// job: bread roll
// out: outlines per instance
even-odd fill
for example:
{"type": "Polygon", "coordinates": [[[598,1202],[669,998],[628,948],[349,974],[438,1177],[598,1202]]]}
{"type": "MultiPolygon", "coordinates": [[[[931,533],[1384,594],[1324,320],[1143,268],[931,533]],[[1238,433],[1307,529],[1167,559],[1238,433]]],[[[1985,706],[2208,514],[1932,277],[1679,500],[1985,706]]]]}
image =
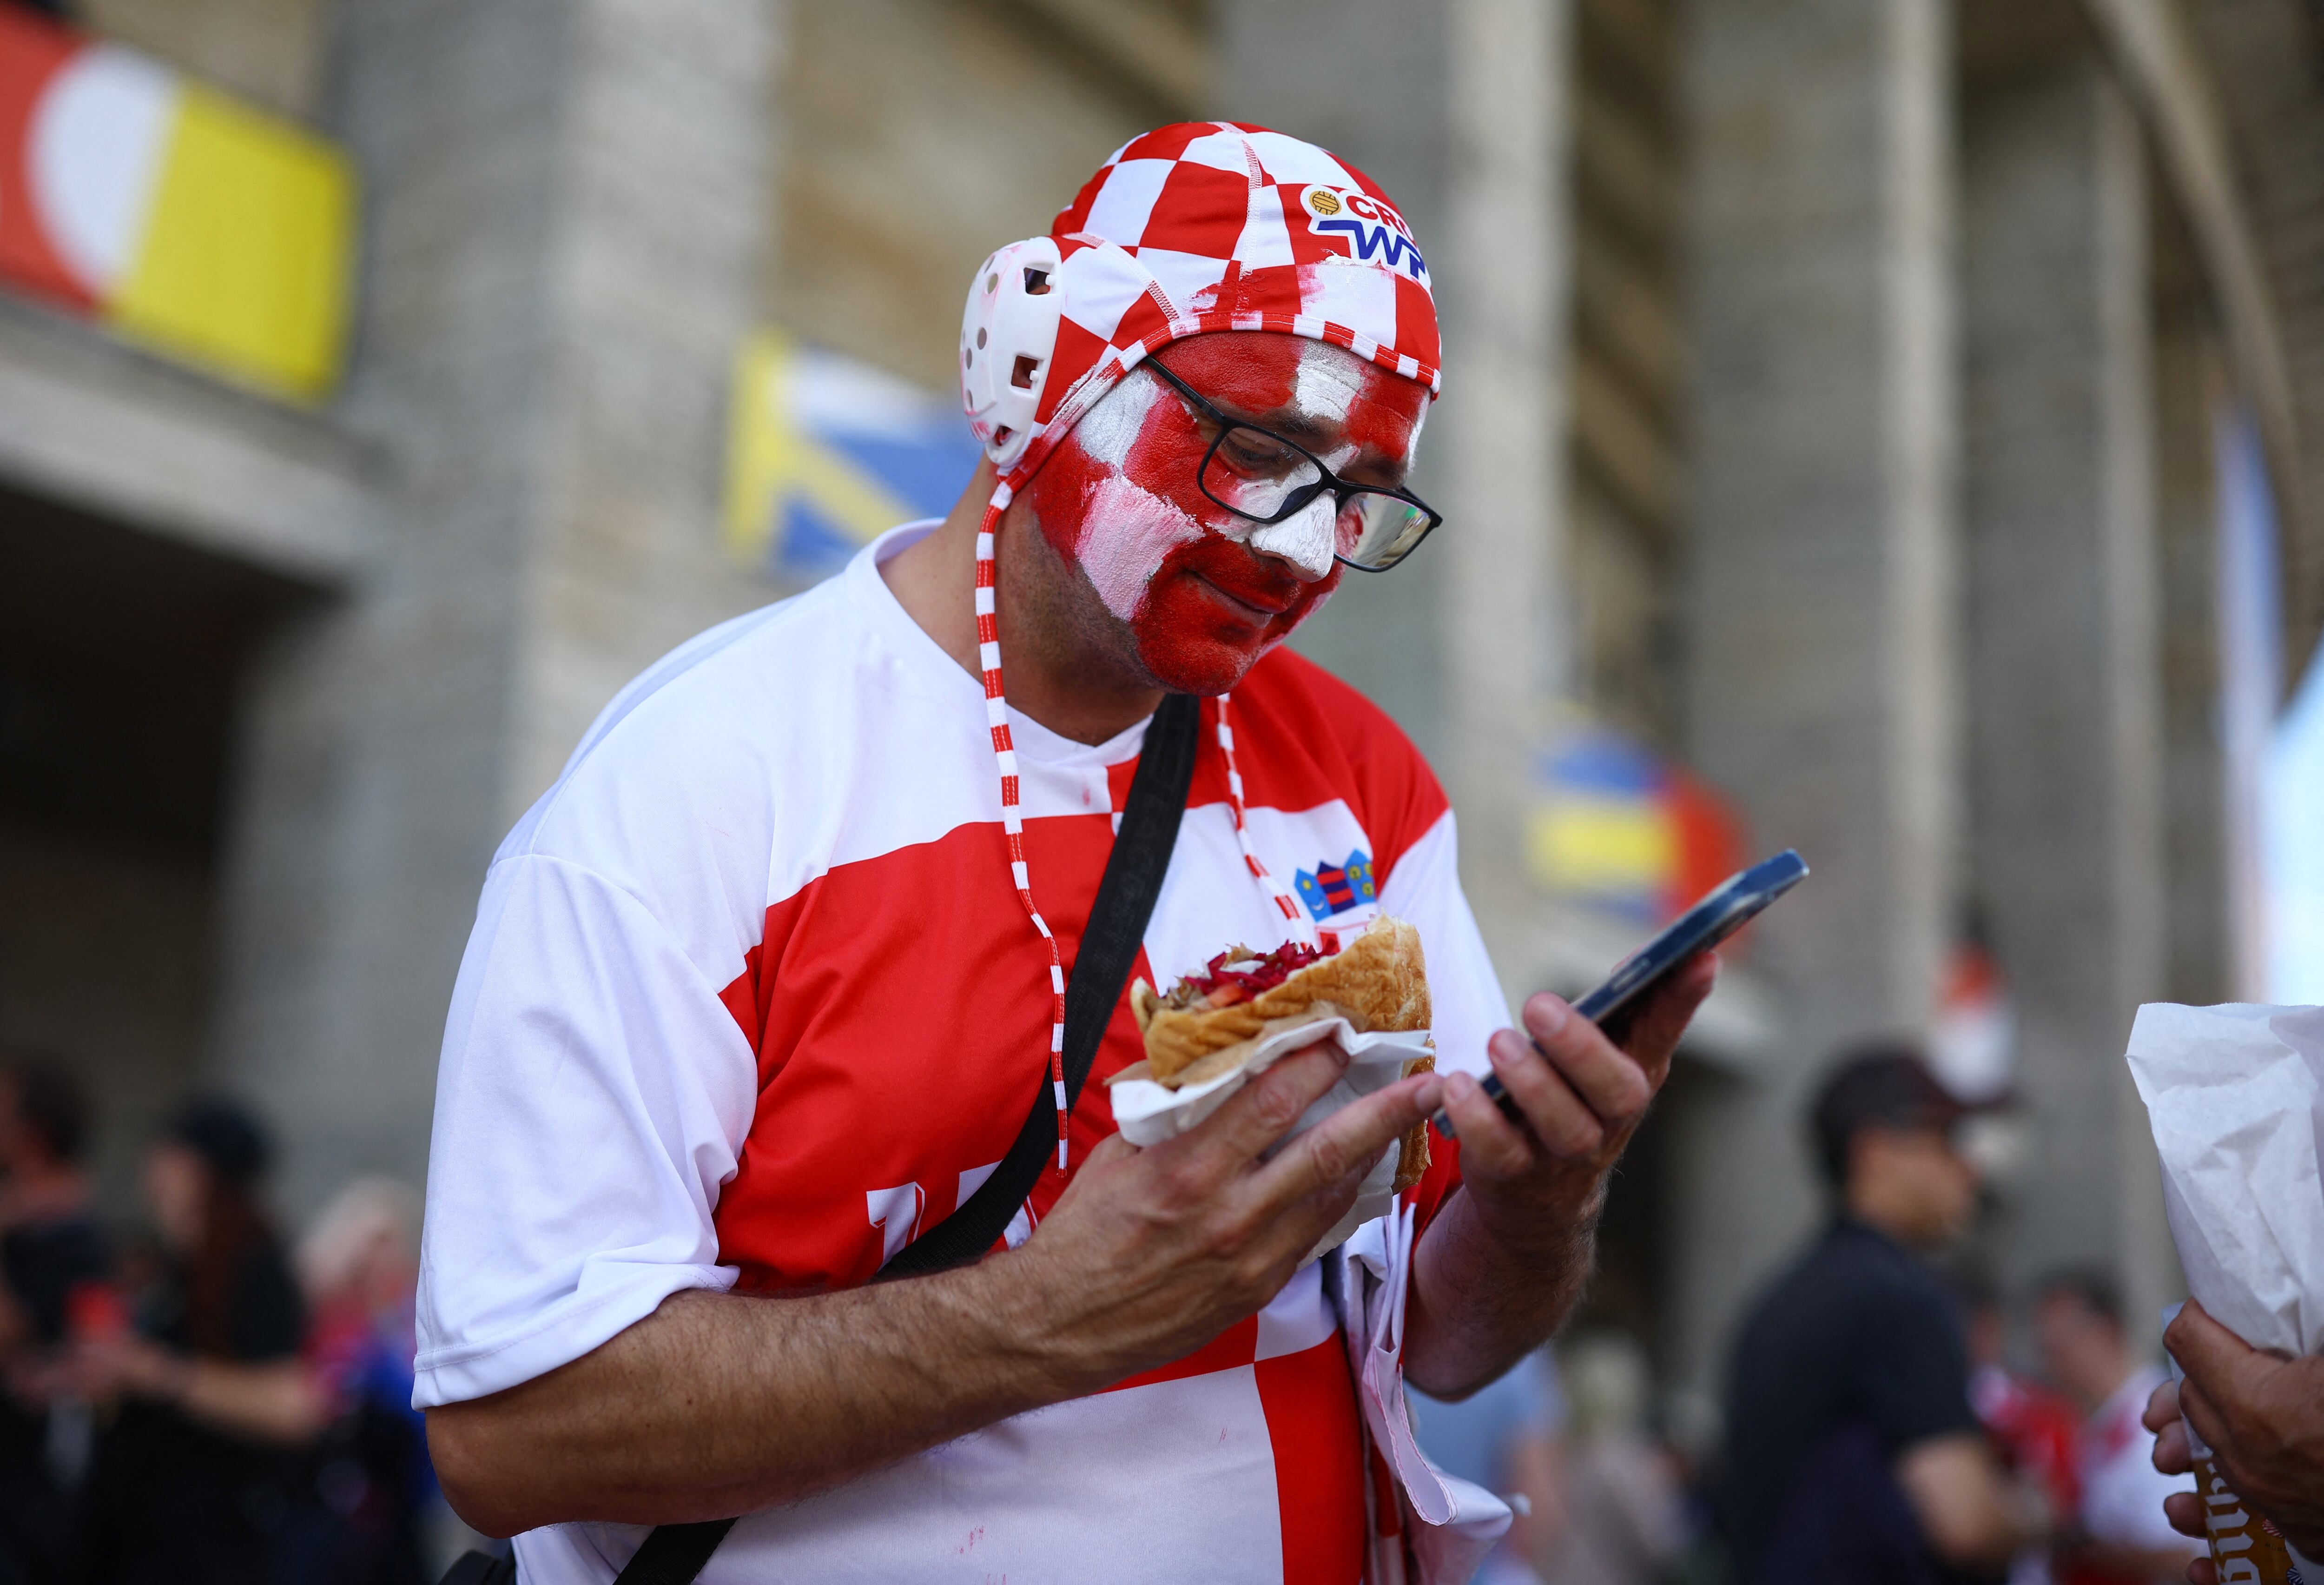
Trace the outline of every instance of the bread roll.
{"type": "Polygon", "coordinates": [[[1131,1002],[1153,1079],[1174,1088],[1181,1072],[1202,1058],[1256,1037],[1274,1021],[1312,1013],[1319,1003],[1328,1003],[1360,1031],[1412,1031],[1430,1028],[1431,1014],[1423,950],[1416,927],[1383,915],[1338,953],[1296,970],[1281,983],[1245,1001],[1223,1007],[1172,1008],[1141,978],[1131,987],[1131,1002]]]}
{"type": "MultiPolygon", "coordinates": [[[[1343,1016],[1360,1032],[1421,1032],[1431,1027],[1432,1015],[1422,943],[1416,928],[1402,921],[1381,915],[1337,954],[1296,970],[1281,983],[1231,1006],[1174,1008],[1141,978],[1130,989],[1132,1013],[1144,1037],[1148,1078],[1174,1089],[1231,1070],[1260,1036],[1303,1023],[1343,1016]]],[[[1403,1138],[1396,1184],[1399,1191],[1418,1182],[1429,1160],[1425,1122],[1403,1138]]],[[[1434,1071],[1433,1057],[1406,1062],[1404,1075],[1434,1071]]]]}

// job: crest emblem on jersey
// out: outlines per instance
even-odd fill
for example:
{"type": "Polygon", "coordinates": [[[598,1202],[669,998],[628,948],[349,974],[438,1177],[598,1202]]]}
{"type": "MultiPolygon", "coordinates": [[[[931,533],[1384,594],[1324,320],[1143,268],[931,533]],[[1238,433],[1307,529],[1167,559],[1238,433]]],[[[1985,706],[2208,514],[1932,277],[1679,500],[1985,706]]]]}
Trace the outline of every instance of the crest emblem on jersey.
{"type": "Polygon", "coordinates": [[[1399,270],[1424,284],[1428,282],[1427,268],[1405,220],[1392,206],[1361,190],[1312,185],[1303,190],[1301,204],[1309,216],[1307,229],[1311,234],[1343,241],[1350,259],[1399,270]]]}
{"type": "Polygon", "coordinates": [[[1360,849],[1351,852],[1343,864],[1320,863],[1314,871],[1298,870],[1294,884],[1301,900],[1318,923],[1357,908],[1378,903],[1371,858],[1360,849]]]}

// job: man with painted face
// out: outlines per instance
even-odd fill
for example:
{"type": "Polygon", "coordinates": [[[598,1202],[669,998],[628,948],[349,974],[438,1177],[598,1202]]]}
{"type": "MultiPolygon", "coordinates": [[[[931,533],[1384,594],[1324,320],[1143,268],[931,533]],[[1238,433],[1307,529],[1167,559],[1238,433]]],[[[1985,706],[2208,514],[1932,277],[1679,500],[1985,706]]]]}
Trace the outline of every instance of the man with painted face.
{"type": "Polygon", "coordinates": [[[1391,568],[1436,522],[1403,486],[1438,378],[1426,267],[1386,195],[1326,152],[1262,129],[1194,123],[1147,134],[1110,159],[1047,236],[1001,249],[973,284],[961,354],[965,402],[988,458],[948,518],[893,530],[827,585],[703,635],[626,689],[495,857],[449,1016],[432,1154],[417,1387],[447,1495],[479,1529],[512,1534],[526,1581],[610,1581],[650,1525],[740,1515],[703,1580],[1354,1580],[1391,1512],[1368,1497],[1357,1399],[1322,1263],[1302,1263],[1392,1141],[1442,1105],[1456,1125],[1415,1200],[1404,1369],[1427,1391],[1456,1397],[1495,1377],[1556,1326],[1585,1277],[1603,1184],[1712,975],[1702,960],[1647,1010],[1622,1051],[1550,996],[1533,998],[1515,1033],[1457,882],[1452,817],[1427,766],[1379,710],[1279,644],[1347,577],[1391,568]],[[1165,985],[1236,940],[1265,947],[1397,915],[1425,939],[1443,1075],[1412,1078],[1351,1104],[1274,1151],[1345,1063],[1326,1043],[1286,1059],[1186,1135],[1142,1151],[1115,1135],[1102,1081],[1143,1054],[1127,1006],[1118,1006],[1050,1164],[985,1259],[932,1275],[867,1286],[880,1265],[972,1196],[1056,1080],[1063,996],[1151,716],[1172,692],[1203,700],[1194,781],[1137,971],[1165,985]],[[1489,1065],[1519,1103],[1512,1122],[1478,1088],[1489,1065]]]}

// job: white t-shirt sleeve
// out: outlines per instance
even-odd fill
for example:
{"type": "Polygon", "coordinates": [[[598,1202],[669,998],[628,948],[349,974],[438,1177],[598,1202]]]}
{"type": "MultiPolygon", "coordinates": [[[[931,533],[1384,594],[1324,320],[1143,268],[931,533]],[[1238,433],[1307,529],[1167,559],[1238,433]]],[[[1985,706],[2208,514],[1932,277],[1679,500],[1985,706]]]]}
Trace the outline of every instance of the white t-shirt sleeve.
{"type": "Polygon", "coordinates": [[[2171,1527],[2163,1509],[2164,1498],[2174,1492],[2195,1490],[2192,1476],[2169,1476],[2155,1470],[2152,1460],[2155,1436],[2135,1423],[2127,1426],[2120,1446],[2108,1456],[2084,1464],[2081,1522],[2094,1540],[2120,1545],[2157,1550],[2174,1549],[2192,1544],[2171,1527]]]}
{"type": "Polygon", "coordinates": [[[591,870],[551,856],[521,853],[502,857],[490,871],[452,1001],[438,1079],[419,1294],[415,1406],[424,1408],[483,1396],[534,1377],[593,1350],[683,1289],[731,1287],[737,1272],[719,1265],[712,1213],[752,1120],[756,1097],[755,1057],[709,979],[641,901],[591,870]]]}
{"type": "Polygon", "coordinates": [[[1489,1034],[1510,1024],[1508,1002],[1498,980],[1477,924],[1459,882],[1456,820],[1449,808],[1397,860],[1380,893],[1380,912],[1408,922],[1419,931],[1425,956],[1439,1068],[1445,1071],[1461,1070],[1480,1077],[1490,1071],[1484,1047],[1489,1034]]]}

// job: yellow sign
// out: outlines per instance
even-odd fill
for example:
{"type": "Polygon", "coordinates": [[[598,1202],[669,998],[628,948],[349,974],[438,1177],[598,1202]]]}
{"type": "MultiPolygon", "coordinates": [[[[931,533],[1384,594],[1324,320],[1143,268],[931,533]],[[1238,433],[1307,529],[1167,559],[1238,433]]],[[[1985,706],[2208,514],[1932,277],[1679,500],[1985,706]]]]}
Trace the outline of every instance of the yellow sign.
{"type": "Polygon", "coordinates": [[[244,105],[129,50],[93,41],[14,7],[0,7],[0,278],[116,329],[123,337],[281,396],[309,402],[327,394],[342,369],[355,227],[355,172],[337,147],[290,122],[244,105]]]}

